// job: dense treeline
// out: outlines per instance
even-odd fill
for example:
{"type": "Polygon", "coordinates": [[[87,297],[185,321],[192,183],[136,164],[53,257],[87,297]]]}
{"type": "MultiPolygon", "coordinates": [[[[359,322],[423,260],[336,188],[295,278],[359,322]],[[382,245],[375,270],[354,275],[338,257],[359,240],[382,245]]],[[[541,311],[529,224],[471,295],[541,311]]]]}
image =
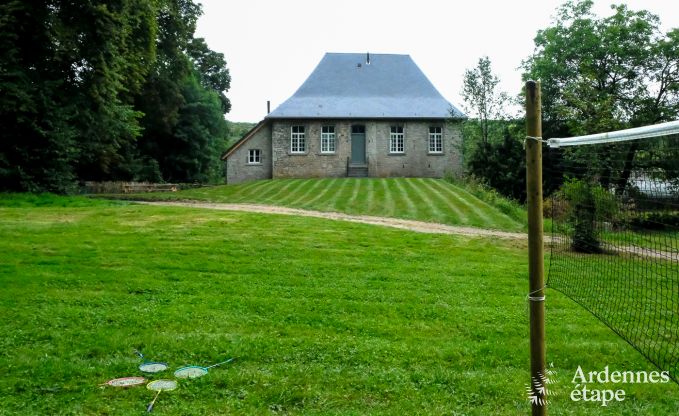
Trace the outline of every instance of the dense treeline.
{"type": "Polygon", "coordinates": [[[203,39],[194,37],[197,20],[201,13],[201,7],[190,0],[78,0],[24,1],[4,1],[0,7],[0,186],[4,190],[70,192],[83,180],[134,180],[200,182],[214,180],[222,174],[218,157],[228,135],[224,114],[231,108],[225,93],[229,88],[230,78],[223,55],[210,50],[203,39]]]}
{"type": "MultiPolygon", "coordinates": [[[[632,11],[624,5],[612,6],[612,16],[600,17],[592,12],[592,0],[566,1],[558,10],[551,26],[536,33],[534,53],[523,62],[524,79],[539,79],[542,83],[542,98],[543,134],[544,138],[577,136],[648,125],[679,119],[679,29],[661,30],[659,17],[645,11],[632,11]]],[[[499,80],[492,72],[488,57],[480,59],[476,67],[466,72],[463,93],[470,116],[464,127],[464,154],[468,173],[474,175],[505,195],[522,201],[525,197],[524,153],[521,143],[525,136],[522,119],[509,116],[502,111],[508,101],[506,94],[496,90],[499,80]]],[[[630,176],[642,161],[644,153],[652,143],[647,140],[620,144],[613,153],[592,152],[592,148],[580,147],[559,151],[545,151],[545,193],[554,192],[562,186],[566,177],[594,178],[604,188],[619,194],[627,191],[630,176]]],[[[677,153],[666,152],[663,163],[675,167],[679,162],[677,153]]],[[[660,169],[657,174],[668,174],[676,169],[660,169]]],[[[523,93],[518,100],[523,104],[523,93]]],[[[674,176],[665,180],[678,180],[674,176]]]]}

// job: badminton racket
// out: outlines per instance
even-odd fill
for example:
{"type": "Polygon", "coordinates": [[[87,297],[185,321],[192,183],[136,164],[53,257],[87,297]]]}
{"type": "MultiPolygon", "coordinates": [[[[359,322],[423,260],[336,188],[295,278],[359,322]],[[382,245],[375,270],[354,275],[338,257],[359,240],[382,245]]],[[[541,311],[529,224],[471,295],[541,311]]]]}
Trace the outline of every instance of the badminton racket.
{"type": "Polygon", "coordinates": [[[207,374],[209,369],[218,366],[231,362],[235,359],[233,358],[228,359],[228,360],[212,365],[206,367],[200,366],[187,366],[177,369],[174,373],[175,377],[180,378],[196,378],[201,377],[207,374]]]}
{"type": "Polygon", "coordinates": [[[152,411],[155,403],[158,398],[159,394],[163,391],[171,391],[177,389],[177,382],[174,380],[161,379],[150,382],[147,386],[147,389],[157,392],[154,398],[147,408],[147,413],[152,411]]]}
{"type": "Polygon", "coordinates": [[[109,380],[100,386],[106,386],[106,385],[114,387],[130,387],[139,385],[145,383],[146,379],[143,377],[125,377],[119,378],[109,380]]]}
{"type": "Polygon", "coordinates": [[[168,364],[161,362],[154,362],[146,360],[143,354],[139,351],[135,349],[134,352],[144,361],[138,367],[140,371],[147,373],[156,373],[164,371],[168,368],[168,364]]]}

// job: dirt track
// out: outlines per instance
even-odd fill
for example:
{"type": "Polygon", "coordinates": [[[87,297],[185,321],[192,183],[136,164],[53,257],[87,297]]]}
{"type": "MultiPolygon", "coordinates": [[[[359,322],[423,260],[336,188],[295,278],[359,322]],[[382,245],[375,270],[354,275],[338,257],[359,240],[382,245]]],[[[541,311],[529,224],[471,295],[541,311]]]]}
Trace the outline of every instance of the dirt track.
{"type": "MultiPolygon", "coordinates": [[[[218,210],[249,212],[271,214],[301,216],[360,223],[389,227],[424,233],[439,234],[453,234],[473,237],[477,236],[515,240],[527,240],[527,234],[523,233],[502,231],[459,226],[453,226],[444,224],[394,218],[344,214],[335,212],[326,212],[265,205],[191,202],[157,201],[135,201],[141,204],[161,206],[171,206],[218,210]]],[[[675,251],[670,252],[650,249],[636,246],[614,246],[610,245],[605,248],[610,252],[616,252],[626,255],[677,261],[679,254],[675,251]]],[[[544,241],[546,245],[559,242],[563,243],[563,238],[544,235],[544,241]]]]}
{"type": "Polygon", "coordinates": [[[357,215],[351,215],[333,212],[326,212],[265,205],[217,203],[160,201],[136,201],[141,204],[161,206],[170,206],[246,212],[286,215],[302,216],[377,225],[424,233],[441,234],[452,234],[470,236],[493,237],[507,239],[526,239],[527,235],[523,233],[508,232],[470,227],[454,226],[444,224],[394,218],[357,215]]]}

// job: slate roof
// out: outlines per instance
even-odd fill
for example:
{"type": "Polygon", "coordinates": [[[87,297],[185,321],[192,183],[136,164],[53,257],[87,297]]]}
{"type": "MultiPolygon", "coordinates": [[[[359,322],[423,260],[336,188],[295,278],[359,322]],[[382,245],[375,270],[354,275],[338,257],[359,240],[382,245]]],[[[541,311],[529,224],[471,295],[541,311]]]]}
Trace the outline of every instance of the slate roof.
{"type": "Polygon", "coordinates": [[[371,63],[367,64],[367,54],[347,53],[326,53],[322,60],[295,94],[279,106],[266,117],[270,119],[293,118],[364,118],[435,119],[452,117],[465,118],[464,114],[450,103],[440,94],[415,63],[409,55],[383,54],[369,54],[371,63]]]}

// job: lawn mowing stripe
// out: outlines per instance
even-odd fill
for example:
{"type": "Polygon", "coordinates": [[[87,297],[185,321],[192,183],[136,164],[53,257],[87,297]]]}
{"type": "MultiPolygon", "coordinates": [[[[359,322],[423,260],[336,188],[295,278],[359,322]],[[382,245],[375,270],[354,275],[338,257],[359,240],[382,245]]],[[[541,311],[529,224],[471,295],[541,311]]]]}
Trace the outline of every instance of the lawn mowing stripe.
{"type": "Polygon", "coordinates": [[[280,199],[282,203],[287,206],[291,206],[292,202],[295,201],[310,188],[312,183],[313,183],[317,180],[313,178],[308,178],[306,179],[301,179],[299,184],[295,187],[288,190],[288,194],[283,196],[284,197],[280,199]]]}
{"type": "Polygon", "coordinates": [[[320,203],[318,206],[322,211],[343,211],[339,207],[341,201],[340,197],[349,180],[348,178],[340,182],[340,185],[336,188],[334,193],[328,198],[326,198],[325,202],[320,203]]]}
{"type": "Polygon", "coordinates": [[[467,224],[483,227],[490,226],[495,226],[495,221],[487,215],[486,211],[491,211],[496,210],[491,207],[487,210],[474,205],[474,204],[463,198],[453,189],[447,184],[445,184],[440,181],[435,181],[434,185],[452,197],[458,202],[458,206],[467,218],[465,222],[467,224]]]}
{"type": "Polygon", "coordinates": [[[234,185],[233,186],[235,189],[234,193],[240,193],[250,188],[251,187],[256,185],[259,181],[252,181],[248,182],[234,185]]]}
{"type": "Polygon", "coordinates": [[[418,185],[417,179],[413,178],[409,178],[404,180],[406,187],[410,188],[413,192],[423,203],[423,205],[419,205],[420,209],[428,213],[428,218],[431,222],[436,220],[442,222],[444,216],[442,211],[438,208],[434,202],[418,185]]]}
{"type": "Polygon", "coordinates": [[[375,205],[375,196],[374,181],[370,179],[356,179],[356,181],[366,181],[367,189],[365,193],[366,197],[366,204],[367,212],[372,212],[375,205]]]}
{"type": "Polygon", "coordinates": [[[389,187],[388,186],[387,180],[379,180],[379,181],[384,192],[382,200],[383,213],[387,216],[394,216],[395,209],[394,200],[393,196],[389,187]]]}
{"type": "Polygon", "coordinates": [[[219,196],[221,200],[229,201],[242,202],[253,198],[262,199],[262,188],[270,185],[269,181],[254,181],[250,183],[241,185],[235,185],[230,193],[228,187],[226,192],[219,196]]]}
{"type": "Polygon", "coordinates": [[[268,179],[270,180],[259,181],[263,183],[259,189],[260,193],[259,193],[256,198],[265,200],[269,198],[270,194],[276,193],[279,188],[279,185],[276,180],[268,179]]]}
{"type": "Polygon", "coordinates": [[[246,199],[258,198],[259,196],[258,190],[264,181],[253,181],[249,183],[241,185],[236,185],[238,188],[234,196],[240,202],[246,199]]]}
{"type": "Polygon", "coordinates": [[[359,194],[362,184],[366,181],[358,180],[354,180],[354,184],[351,195],[348,201],[348,205],[349,207],[354,206],[354,204],[359,194]]]}
{"type": "Polygon", "coordinates": [[[474,198],[480,201],[484,205],[490,207],[492,210],[496,211],[499,216],[506,219],[509,223],[521,227],[524,225],[521,221],[519,221],[500,211],[495,207],[489,204],[473,195],[473,194],[463,187],[451,184],[451,186],[459,190],[459,192],[465,195],[468,195],[469,198],[474,198]]]}
{"type": "Polygon", "coordinates": [[[417,218],[417,213],[418,211],[414,202],[401,183],[399,178],[394,178],[393,182],[398,190],[399,192],[396,199],[397,203],[400,198],[406,207],[406,211],[400,215],[409,218],[417,218]]]}
{"type": "MultiPolygon", "coordinates": [[[[296,179],[272,179],[271,182],[276,183],[278,187],[277,191],[264,199],[265,202],[269,203],[274,204],[278,203],[278,197],[283,194],[294,184],[300,180],[296,179]]],[[[258,202],[256,201],[250,201],[253,202],[258,202]]]]}
{"type": "Polygon", "coordinates": [[[316,179],[311,186],[308,186],[305,191],[300,194],[298,198],[288,204],[292,206],[299,206],[304,203],[305,199],[313,194],[316,189],[324,185],[327,185],[325,179],[316,179]]]}
{"type": "Polygon", "coordinates": [[[505,214],[495,207],[478,198],[465,189],[461,187],[452,184],[448,184],[448,186],[455,189],[462,196],[465,201],[473,201],[484,206],[489,210],[485,212],[493,213],[496,218],[506,221],[508,221],[509,224],[517,226],[523,225],[505,214]]]}
{"type": "Polygon", "coordinates": [[[466,218],[462,213],[457,205],[453,204],[449,199],[442,195],[442,193],[432,185],[433,179],[424,179],[420,178],[419,180],[424,188],[425,186],[435,198],[448,208],[447,212],[443,214],[446,223],[459,224],[465,224],[466,218]]]}
{"type": "Polygon", "coordinates": [[[385,179],[389,193],[388,197],[391,201],[391,203],[394,207],[393,216],[396,217],[402,217],[402,206],[406,203],[401,201],[403,197],[403,191],[399,190],[395,179],[385,179]]]}
{"type": "MultiPolygon", "coordinates": [[[[303,179],[285,179],[283,180],[276,180],[279,184],[286,183],[275,194],[270,197],[269,203],[277,205],[284,205],[283,200],[285,199],[305,182],[303,179]]],[[[250,202],[256,203],[256,200],[250,202]]]]}
{"type": "Polygon", "coordinates": [[[335,188],[336,184],[339,179],[340,178],[332,178],[332,179],[326,182],[326,185],[324,189],[311,199],[304,204],[309,207],[314,207],[314,204],[318,201],[325,197],[326,194],[335,188]]]}
{"type": "Polygon", "coordinates": [[[299,192],[313,180],[311,179],[293,179],[292,182],[293,182],[288,189],[275,203],[284,206],[289,206],[291,201],[297,198],[299,192]]]}
{"type": "Polygon", "coordinates": [[[360,206],[358,210],[354,209],[355,205],[350,207],[349,203],[349,199],[353,190],[353,181],[360,180],[355,178],[348,178],[342,185],[342,186],[337,194],[337,199],[333,208],[334,211],[354,213],[362,212],[365,208],[361,207],[360,206]]]}

